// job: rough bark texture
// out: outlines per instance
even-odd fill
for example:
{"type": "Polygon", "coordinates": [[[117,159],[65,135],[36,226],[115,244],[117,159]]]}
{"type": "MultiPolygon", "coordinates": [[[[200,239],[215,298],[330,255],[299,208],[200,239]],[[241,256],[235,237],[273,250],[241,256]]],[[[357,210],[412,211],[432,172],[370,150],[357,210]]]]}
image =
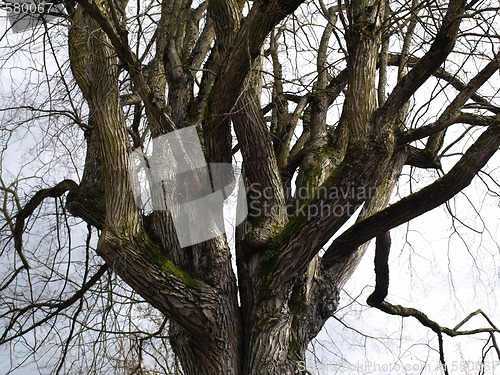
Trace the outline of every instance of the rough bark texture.
{"type": "MultiPolygon", "coordinates": [[[[79,187],[70,182],[67,206],[70,212],[102,230],[97,251],[111,269],[147,301],[170,319],[170,340],[186,374],[284,375],[298,373],[308,345],[336,310],[340,291],[353,273],[372,238],[388,248],[390,241],[389,230],[447,201],[465,187],[498,149],[500,141],[499,118],[459,113],[469,99],[484,103],[488,101],[475,92],[498,68],[498,54],[473,82],[461,86],[461,93],[437,123],[408,131],[401,125],[408,111],[407,101],[431,75],[445,76],[440,67],[455,45],[466,0],[450,0],[432,45],[420,59],[389,55],[387,44],[383,49],[384,19],[389,18],[386,0],[359,0],[322,10],[327,21],[317,52],[317,77],[309,94],[300,97],[285,92],[276,42],[280,32],[279,23],[294,12],[303,0],[236,1],[230,0],[211,0],[196,7],[188,0],[163,1],[151,59],[146,64],[132,51],[124,18],[125,3],[81,0],[70,15],[69,52],[72,74],[89,108],[85,169],[79,187]],[[236,230],[236,273],[231,266],[231,250],[225,235],[181,249],[169,212],[144,212],[135,205],[127,161],[133,147],[142,147],[145,136],[155,138],[195,124],[202,142],[207,162],[232,162],[232,126],[241,151],[250,215],[236,230]],[[440,143],[444,129],[456,122],[479,124],[487,128],[451,171],[426,188],[388,207],[389,200],[404,164],[425,168],[440,168],[437,150],[431,143],[440,143]],[[336,24],[345,28],[346,67],[331,75],[327,59],[336,24]],[[259,70],[261,54],[271,57],[275,81],[272,88],[272,103],[263,110],[261,101],[262,79],[259,70]],[[320,257],[320,251],[360,206],[364,206],[356,224],[336,239],[320,257]],[[384,73],[389,65],[399,65],[398,82],[386,99],[384,73]],[[328,126],[328,110],[341,94],[345,96],[339,123],[328,126]],[[125,100],[120,83],[121,75],[128,77],[132,92],[125,100]],[[431,135],[426,149],[417,149],[411,142],[431,135]],[[134,104],[134,117],[130,121],[123,108],[134,104]],[[300,195],[290,193],[293,175],[300,195]],[[298,122],[302,122],[303,134],[296,137],[298,122]],[[383,81],[377,98],[378,79],[383,81]]],[[[387,294],[387,290],[376,290],[372,297],[377,302],[387,294]]],[[[381,270],[388,259],[379,259],[381,270]]]]}

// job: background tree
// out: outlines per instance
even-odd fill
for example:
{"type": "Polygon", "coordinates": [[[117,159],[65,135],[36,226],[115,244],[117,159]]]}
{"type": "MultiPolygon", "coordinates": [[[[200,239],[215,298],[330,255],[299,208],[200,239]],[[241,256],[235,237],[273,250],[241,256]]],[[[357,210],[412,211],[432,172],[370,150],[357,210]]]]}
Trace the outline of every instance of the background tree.
{"type": "MultiPolygon", "coordinates": [[[[29,67],[22,79],[39,78],[22,97],[3,102],[5,148],[26,121],[28,131],[41,135],[33,158],[44,162],[39,171],[27,167],[1,185],[4,193],[3,262],[9,264],[1,283],[3,328],[0,343],[23,342],[35,349],[41,347],[35,331],[48,325],[48,333],[68,336],[55,372],[68,371],[66,354],[84,332],[95,337],[94,351],[111,331],[94,332],[93,317],[115,321],[114,330],[128,339],[114,342],[130,361],[115,367],[139,373],[145,352],[157,359],[157,371],[191,374],[292,374],[302,370],[307,346],[338,308],[340,292],[362,258],[370,240],[376,238],[376,286],[367,303],[389,314],[414,317],[438,335],[441,362],[445,364],[442,335],[489,334],[491,348],[499,352],[494,324],[470,331],[441,326],[416,309],[388,303],[390,230],[444,204],[469,185],[491,159],[500,146],[499,97],[492,78],[499,68],[498,4],[494,1],[460,0],[411,2],[368,0],[332,3],[279,0],[245,2],[233,0],[141,2],[80,0],[66,3],[59,25],[46,24],[28,38],[14,43],[3,34],[4,67],[31,49],[46,64],[29,67]],[[249,210],[248,218],[237,228],[233,244],[237,268],[233,271],[231,244],[226,235],[181,249],[170,213],[136,207],[128,167],[132,148],[149,149],[153,138],[195,125],[208,163],[231,163],[235,155],[241,157],[249,210]],[[433,180],[426,186],[388,205],[404,167],[423,169],[433,180]],[[89,227],[84,245],[75,245],[72,239],[80,228],[68,213],[83,220],[89,227]],[[137,327],[124,327],[120,316],[136,315],[137,327]],[[449,168],[441,164],[451,151],[459,156],[449,168]],[[37,178],[29,191],[18,190],[29,176],[37,178]],[[340,228],[356,213],[356,223],[338,236],[340,228]],[[179,363],[166,360],[170,344],[179,363]],[[164,318],[147,320],[152,307],[164,318]],[[57,326],[64,315],[70,317],[68,326],[57,326]],[[143,337],[144,324],[149,325],[152,333],[143,337]],[[71,161],[74,168],[54,169],[71,161]],[[40,205],[51,197],[56,206],[40,205]],[[80,145],[87,151],[80,163],[80,145]]],[[[484,186],[498,196],[498,183],[485,177],[484,186]]],[[[88,368],[100,369],[92,359],[88,368]]]]}

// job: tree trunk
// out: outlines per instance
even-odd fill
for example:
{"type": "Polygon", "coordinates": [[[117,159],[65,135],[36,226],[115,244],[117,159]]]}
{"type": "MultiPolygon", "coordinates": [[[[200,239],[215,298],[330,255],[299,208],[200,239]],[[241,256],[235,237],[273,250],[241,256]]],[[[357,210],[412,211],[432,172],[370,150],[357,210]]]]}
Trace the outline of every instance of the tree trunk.
{"type": "MultiPolygon", "coordinates": [[[[85,203],[91,209],[77,210],[85,196],[74,194],[69,201],[74,213],[101,229],[98,252],[110,267],[151,305],[170,318],[170,340],[186,374],[282,375],[304,373],[306,347],[337,308],[340,291],[358,264],[371,238],[390,229],[393,222],[387,219],[360,242],[346,235],[333,242],[321,259],[317,254],[357,209],[364,205],[357,224],[362,226],[365,219],[386,207],[398,177],[411,152],[408,147],[398,144],[397,105],[404,104],[446,56],[439,48],[452,49],[458,28],[455,16],[462,13],[465,1],[452,0],[438,42],[415,68],[411,78],[403,78],[395,90],[400,96],[390,96],[385,106],[376,99],[378,53],[380,49],[385,0],[360,0],[349,6],[346,35],[348,54],[346,70],[331,80],[327,73],[326,55],[338,9],[328,10],[330,24],[323,35],[317,63],[318,75],[311,98],[301,99],[292,115],[282,106],[273,110],[273,126],[268,129],[259,100],[260,75],[250,72],[268,35],[278,22],[295,10],[301,1],[273,0],[254,6],[242,23],[242,5],[235,1],[210,1],[203,39],[207,46],[199,45],[193,36],[200,17],[188,1],[165,2],[160,24],[165,33],[156,36],[157,55],[145,68],[128,47],[127,36],[113,10],[82,0],[72,18],[73,25],[69,33],[70,61],[74,77],[88,103],[92,129],[87,138],[88,151],[82,191],[94,182],[97,196],[85,203]],[[128,168],[131,134],[135,146],[140,143],[141,106],[131,127],[125,120],[118,84],[121,64],[127,72],[140,102],[144,104],[146,120],[153,139],[194,123],[202,141],[207,162],[230,162],[232,157],[231,123],[234,127],[243,158],[243,171],[247,184],[249,205],[257,210],[236,230],[237,281],[231,265],[231,252],[225,235],[181,249],[170,213],[157,211],[147,215],[135,205],[128,168]],[[331,103],[346,86],[345,101],[339,124],[332,130],[327,129],[327,112],[331,103]],[[302,110],[304,122],[309,127],[302,151],[297,154],[288,149],[302,110]],[[213,70],[201,80],[198,98],[193,93],[195,74],[215,37],[214,46],[205,66],[213,70]],[[284,191],[300,164],[296,189],[307,192],[306,198],[284,191]],[[287,202],[299,202],[298,210],[287,210],[287,202]],[[265,194],[253,195],[252,186],[265,194]],[[181,19],[185,28],[174,27],[181,19]],[[100,209],[101,216],[89,214],[100,209]]],[[[494,149],[499,132],[493,128],[490,143],[484,142],[486,153],[494,149]]],[[[284,100],[283,86],[276,84],[273,96],[279,101],[284,100]]],[[[279,63],[274,55],[274,69],[279,77],[279,63]]],[[[487,160],[486,156],[472,166],[476,169],[487,160]]]]}

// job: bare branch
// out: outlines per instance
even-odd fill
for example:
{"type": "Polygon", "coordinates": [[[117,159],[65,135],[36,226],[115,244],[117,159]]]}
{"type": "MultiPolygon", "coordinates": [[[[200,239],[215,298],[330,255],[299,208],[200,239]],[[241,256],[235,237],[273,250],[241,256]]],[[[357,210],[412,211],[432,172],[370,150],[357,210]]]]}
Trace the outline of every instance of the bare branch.
{"type": "Polygon", "coordinates": [[[22,237],[24,229],[25,221],[36,209],[43,201],[45,199],[49,197],[59,197],[71,190],[77,189],[78,185],[77,183],[71,180],[63,180],[55,186],[53,188],[43,189],[37,192],[16,216],[16,220],[14,233],[14,241],[16,250],[20,257],[25,268],[30,269],[29,264],[22,251],[22,237]]]}
{"type": "Polygon", "coordinates": [[[416,91],[432,74],[442,63],[451,51],[456,41],[460,23],[460,16],[465,12],[466,0],[451,0],[448,6],[448,10],[444,19],[441,27],[429,50],[419,61],[413,68],[397,85],[387,99],[386,103],[379,110],[377,115],[379,120],[383,122],[393,118],[398,111],[416,91]]]}
{"type": "Polygon", "coordinates": [[[500,128],[497,123],[484,131],[475,143],[468,149],[460,160],[448,173],[430,185],[406,197],[384,209],[356,223],[334,241],[325,254],[323,261],[325,265],[333,264],[338,258],[348,257],[357,247],[379,234],[410,220],[444,203],[470,184],[473,178],[495,153],[500,145],[500,128]]]}
{"type": "Polygon", "coordinates": [[[4,333],[0,339],[0,344],[4,344],[24,335],[29,332],[42,325],[59,314],[63,310],[68,308],[76,302],[82,299],[87,291],[96,284],[108,269],[108,265],[105,264],[101,266],[97,272],[71,297],[65,300],[56,303],[50,302],[32,304],[16,312],[16,317],[12,319],[11,324],[13,326],[21,316],[31,309],[40,309],[46,307],[55,310],[48,314],[42,319],[30,326],[22,330],[11,336],[7,336],[12,327],[7,327],[4,332],[4,333]]]}

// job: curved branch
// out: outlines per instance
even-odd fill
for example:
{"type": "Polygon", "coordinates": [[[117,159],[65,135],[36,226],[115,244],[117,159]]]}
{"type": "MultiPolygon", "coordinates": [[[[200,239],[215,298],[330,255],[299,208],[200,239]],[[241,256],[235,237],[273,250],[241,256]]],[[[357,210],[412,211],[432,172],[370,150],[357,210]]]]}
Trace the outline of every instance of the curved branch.
{"type": "Polygon", "coordinates": [[[255,92],[251,90],[244,90],[236,104],[236,113],[232,116],[234,127],[242,153],[245,176],[253,193],[257,190],[266,194],[257,194],[257,199],[254,199],[254,194],[249,194],[250,206],[256,209],[252,216],[253,225],[263,228],[280,227],[286,220],[286,212],[284,208],[284,194],[281,184],[279,171],[271,139],[263,118],[255,92]],[[270,213],[267,207],[278,208],[270,213]]]}
{"type": "Polygon", "coordinates": [[[439,347],[440,361],[446,374],[448,374],[444,354],[444,349],[442,335],[443,333],[451,337],[467,335],[471,335],[479,333],[489,333],[493,339],[495,333],[500,332],[490,319],[480,309],[470,314],[452,329],[440,325],[435,321],[431,320],[427,315],[418,309],[405,307],[399,305],[395,305],[385,301],[388,293],[389,283],[389,269],[388,260],[391,242],[389,231],[377,236],[375,255],[375,263],[376,283],[374,292],[368,297],[367,302],[369,306],[374,307],[390,315],[395,315],[403,317],[412,317],[416,319],[423,325],[429,328],[437,334],[439,347]],[[490,328],[481,328],[470,330],[458,330],[476,314],[482,314],[491,326],[490,328]]]}
{"type": "MultiPolygon", "coordinates": [[[[390,315],[394,315],[404,317],[412,317],[416,319],[424,326],[429,328],[438,335],[440,362],[444,369],[447,367],[444,359],[444,355],[442,335],[443,333],[451,337],[477,334],[480,333],[488,333],[493,336],[494,333],[499,333],[500,331],[494,325],[490,328],[483,328],[461,331],[444,327],[435,321],[429,318],[426,314],[419,310],[414,308],[405,307],[398,305],[391,304],[385,301],[380,302],[368,301],[369,305],[378,309],[390,315]]],[[[470,318],[473,314],[477,314],[481,310],[479,310],[474,313],[470,314],[466,319],[470,318]]]]}
{"type": "Polygon", "coordinates": [[[419,168],[437,169],[441,169],[441,163],[439,159],[429,150],[425,149],[421,149],[411,146],[409,146],[408,158],[405,162],[406,165],[408,165],[419,168]]]}
{"type": "Polygon", "coordinates": [[[31,216],[38,206],[47,198],[52,197],[60,197],[68,191],[75,190],[78,188],[78,184],[72,180],[67,179],[62,181],[52,188],[43,189],[37,192],[25,206],[16,216],[16,221],[14,231],[14,240],[15,248],[22,261],[23,265],[27,270],[31,268],[22,251],[22,237],[24,229],[25,221],[29,216],[31,216]]]}

